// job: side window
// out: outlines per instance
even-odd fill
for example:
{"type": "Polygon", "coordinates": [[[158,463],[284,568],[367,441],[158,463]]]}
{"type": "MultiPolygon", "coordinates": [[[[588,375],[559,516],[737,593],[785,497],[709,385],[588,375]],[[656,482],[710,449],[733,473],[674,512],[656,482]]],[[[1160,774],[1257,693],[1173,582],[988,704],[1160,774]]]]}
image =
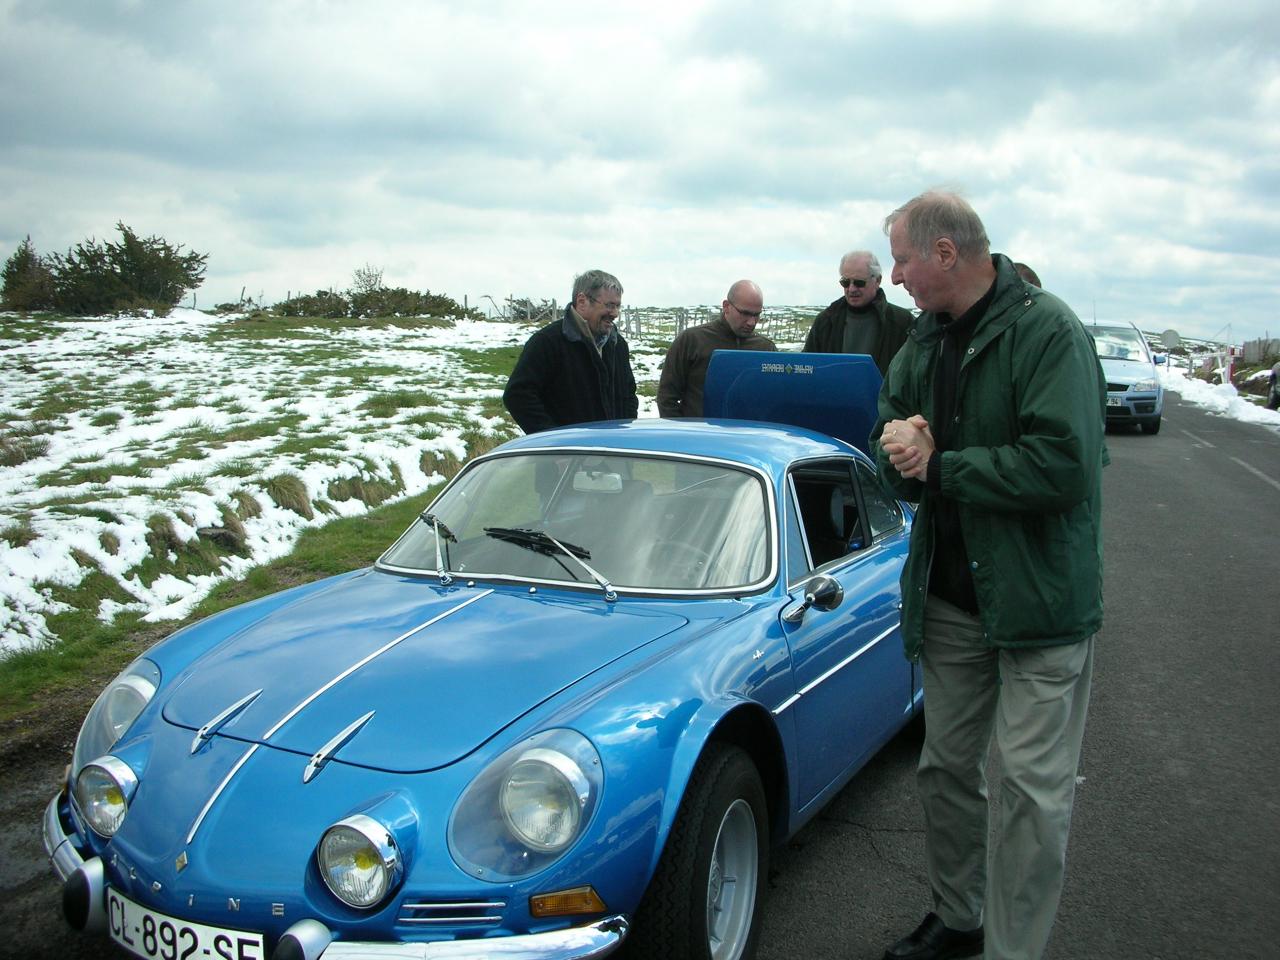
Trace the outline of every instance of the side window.
{"type": "Polygon", "coordinates": [[[875,538],[901,527],[903,521],[903,517],[900,505],[885,492],[874,469],[862,461],[856,461],[857,476],[862,490],[866,518],[871,537],[875,538]]]}
{"type": "Polygon", "coordinates": [[[864,546],[865,540],[860,520],[850,460],[832,460],[807,463],[793,470],[791,478],[803,533],[814,566],[819,567],[846,556],[864,546]]]}

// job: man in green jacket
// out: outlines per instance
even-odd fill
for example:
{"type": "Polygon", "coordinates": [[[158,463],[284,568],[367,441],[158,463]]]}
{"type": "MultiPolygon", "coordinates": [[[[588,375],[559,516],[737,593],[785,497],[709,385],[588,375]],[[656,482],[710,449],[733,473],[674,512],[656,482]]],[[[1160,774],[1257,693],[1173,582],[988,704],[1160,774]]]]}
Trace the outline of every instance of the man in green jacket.
{"type": "Polygon", "coordinates": [[[686,329],[678,334],[668,350],[662,368],[657,394],[657,404],[660,416],[669,418],[682,417],[702,417],[705,380],[712,352],[719,349],[775,351],[776,347],[772,340],[754,332],[763,310],[763,297],[760,287],[752,281],[743,279],[736,282],[731,286],[722,304],[720,316],[708,323],[686,329]]]}
{"type": "Polygon", "coordinates": [[[806,352],[870,354],[883,377],[895,354],[904,342],[913,319],[909,310],[889,303],[881,287],[882,271],[878,259],[870,251],[856,250],[848,253],[841,259],[839,267],[839,283],[844,289],[844,296],[834,301],[816,317],[803,345],[806,352]]]}
{"type": "Polygon", "coordinates": [[[1089,696],[1094,636],[1102,623],[1101,484],[1106,385],[1091,342],[1075,314],[1056,297],[1022,280],[1007,256],[990,254],[985,228],[972,208],[954,193],[930,192],[915,198],[885,219],[894,261],[892,282],[903,285],[922,311],[887,374],[879,399],[879,421],[872,434],[882,478],[900,497],[919,502],[902,579],[902,632],[907,656],[922,663],[926,730],[917,779],[926,825],[926,860],[935,908],[915,932],[892,945],[884,955],[891,960],[930,960],[983,954],[989,958],[1040,958],[1048,940],[1061,892],[1076,773],[1089,696]],[[1002,757],[1001,812],[988,876],[988,800],[984,768],[993,735],[1002,757]]]}

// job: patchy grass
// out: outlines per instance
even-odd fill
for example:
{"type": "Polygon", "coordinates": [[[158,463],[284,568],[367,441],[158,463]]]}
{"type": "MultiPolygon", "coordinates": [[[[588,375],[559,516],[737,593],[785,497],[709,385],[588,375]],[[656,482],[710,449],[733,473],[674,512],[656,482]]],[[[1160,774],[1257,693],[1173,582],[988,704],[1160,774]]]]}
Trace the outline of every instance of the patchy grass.
{"type": "Polygon", "coordinates": [[[464,364],[471,373],[507,378],[513,369],[523,349],[521,345],[499,347],[489,350],[479,350],[464,348],[456,349],[455,354],[464,364]]]}

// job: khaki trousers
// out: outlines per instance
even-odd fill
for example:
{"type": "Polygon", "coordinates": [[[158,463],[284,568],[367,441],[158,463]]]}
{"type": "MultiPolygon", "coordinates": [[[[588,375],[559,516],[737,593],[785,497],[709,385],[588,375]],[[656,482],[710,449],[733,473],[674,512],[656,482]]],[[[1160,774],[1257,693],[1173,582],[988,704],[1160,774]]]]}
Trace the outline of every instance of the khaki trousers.
{"type": "Polygon", "coordinates": [[[926,732],[916,779],[926,821],[926,860],[936,911],[947,927],[964,930],[985,924],[986,960],[1038,960],[1046,947],[1061,894],[1076,775],[1089,698],[1094,638],[1074,644],[1012,650],[993,648],[984,641],[980,621],[948,603],[929,596],[922,656],[926,732]],[[993,733],[1001,758],[1000,815],[990,856],[986,764],[993,733]]]}

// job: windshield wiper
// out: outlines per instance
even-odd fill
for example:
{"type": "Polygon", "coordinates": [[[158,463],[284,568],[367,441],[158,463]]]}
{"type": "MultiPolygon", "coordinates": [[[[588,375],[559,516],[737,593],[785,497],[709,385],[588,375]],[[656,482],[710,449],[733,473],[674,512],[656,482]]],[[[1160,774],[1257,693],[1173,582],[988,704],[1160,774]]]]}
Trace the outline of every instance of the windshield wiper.
{"type": "Polygon", "coordinates": [[[441,584],[446,586],[453,582],[453,578],[448,568],[448,549],[446,544],[442,553],[442,539],[449,542],[458,542],[455,534],[434,514],[424,511],[420,516],[421,520],[433,528],[435,539],[436,565],[441,584]]]}
{"type": "Polygon", "coordinates": [[[518,545],[547,556],[556,556],[557,552],[571,559],[585,570],[602,589],[607,602],[615,602],[618,596],[611,584],[605,577],[585,562],[591,555],[587,549],[568,542],[563,542],[540,530],[524,528],[487,527],[483,530],[488,536],[518,545]]]}

